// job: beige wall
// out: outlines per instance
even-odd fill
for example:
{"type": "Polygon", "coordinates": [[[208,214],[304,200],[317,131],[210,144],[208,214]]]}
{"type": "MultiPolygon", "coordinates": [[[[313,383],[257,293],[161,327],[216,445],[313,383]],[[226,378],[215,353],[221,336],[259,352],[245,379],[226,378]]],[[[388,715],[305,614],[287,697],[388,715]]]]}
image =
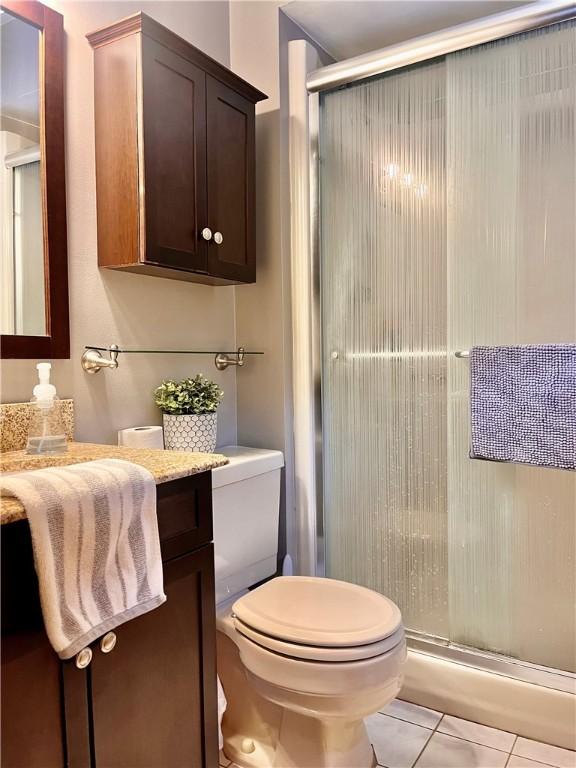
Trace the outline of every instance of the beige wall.
{"type": "Polygon", "coordinates": [[[291,518],[292,501],[290,428],[286,427],[290,406],[290,343],[285,320],[287,304],[282,245],[281,126],[280,108],[279,1],[232,0],[230,7],[230,44],[231,68],[269,96],[268,100],[257,104],[256,131],[257,182],[257,283],[236,289],[236,319],[238,336],[246,346],[263,350],[265,354],[258,362],[238,375],[238,440],[242,444],[279,449],[284,452],[286,464],[284,476],[280,531],[279,554],[280,560],[286,551],[286,519],[291,518]]]}
{"type": "Polygon", "coordinates": [[[268,99],[257,105],[256,133],[257,173],[257,283],[236,288],[236,317],[238,338],[248,347],[263,350],[265,354],[256,364],[244,370],[238,378],[238,433],[240,441],[259,446],[284,450],[284,371],[286,362],[283,320],[284,302],[281,246],[280,127],[278,4],[272,0],[268,2],[232,0],[230,7],[230,63],[233,70],[268,95],[268,99]]]}
{"type": "MultiPolygon", "coordinates": [[[[165,0],[150,2],[68,2],[44,0],[64,15],[66,38],[66,118],[68,249],[70,286],[71,360],[54,362],[54,380],[60,395],[75,398],[78,439],[115,442],[117,430],[127,426],[160,422],[160,416],[152,401],[151,392],[163,377],[180,377],[200,371],[220,382],[226,397],[220,410],[219,445],[236,442],[236,373],[233,368],[218,374],[209,357],[165,355],[121,355],[119,369],[89,376],[80,369],[79,359],[85,344],[106,345],[111,343],[142,348],[230,349],[236,346],[234,288],[216,288],[103,270],[97,268],[93,111],[93,54],[84,34],[141,9],[223,63],[229,65],[229,7],[227,2],[172,2],[165,0]]],[[[35,360],[1,362],[1,398],[5,402],[29,399],[36,379],[35,360]]]]}
{"type": "MultiPolygon", "coordinates": [[[[288,159],[287,44],[289,39],[310,38],[280,11],[284,0],[230,0],[230,64],[232,69],[267,94],[269,98],[257,105],[256,133],[257,143],[257,283],[236,288],[236,318],[238,339],[249,348],[262,349],[266,354],[238,376],[238,438],[240,443],[283,450],[286,466],[280,537],[280,555],[294,551],[294,519],[292,404],[292,344],[290,298],[289,190],[288,159]]],[[[327,64],[330,59],[322,52],[327,64]]]]}

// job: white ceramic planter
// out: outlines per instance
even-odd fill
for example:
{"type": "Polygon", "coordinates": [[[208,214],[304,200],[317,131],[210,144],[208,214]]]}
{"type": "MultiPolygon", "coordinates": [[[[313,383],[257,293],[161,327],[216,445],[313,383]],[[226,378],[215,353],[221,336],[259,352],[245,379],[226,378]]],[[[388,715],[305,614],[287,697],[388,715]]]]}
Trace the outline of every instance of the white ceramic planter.
{"type": "Polygon", "coordinates": [[[217,424],[217,413],[196,415],[177,415],[163,414],[164,440],[165,449],[177,451],[213,452],[216,446],[217,424]]]}

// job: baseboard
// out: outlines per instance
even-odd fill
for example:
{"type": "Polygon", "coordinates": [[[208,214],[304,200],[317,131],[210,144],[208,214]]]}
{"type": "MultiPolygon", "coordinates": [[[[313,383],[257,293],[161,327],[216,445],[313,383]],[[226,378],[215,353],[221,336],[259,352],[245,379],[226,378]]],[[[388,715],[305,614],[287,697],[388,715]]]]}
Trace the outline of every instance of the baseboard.
{"type": "Polygon", "coordinates": [[[404,685],[400,694],[401,699],[529,738],[572,750],[576,750],[576,695],[521,681],[436,657],[419,651],[409,650],[404,685]]]}

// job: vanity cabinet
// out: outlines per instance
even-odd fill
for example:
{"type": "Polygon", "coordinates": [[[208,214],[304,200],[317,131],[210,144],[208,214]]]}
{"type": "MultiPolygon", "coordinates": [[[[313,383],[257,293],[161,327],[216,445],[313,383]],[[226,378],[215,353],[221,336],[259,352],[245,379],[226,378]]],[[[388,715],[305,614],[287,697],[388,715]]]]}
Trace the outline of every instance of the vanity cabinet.
{"type": "Polygon", "coordinates": [[[84,669],[77,668],[75,658],[62,663],[49,645],[42,621],[27,521],[7,524],[2,529],[2,768],[186,768],[215,768],[218,764],[214,573],[212,537],[211,476],[210,471],[157,486],[158,516],[167,600],[162,606],[114,629],[116,644],[108,654],[101,651],[100,639],[92,644],[92,662],[84,669]]]}
{"type": "MultiPolygon", "coordinates": [[[[217,756],[212,748],[212,762],[204,759],[205,744],[203,730],[207,712],[217,708],[215,680],[210,676],[210,685],[205,688],[203,649],[209,649],[214,642],[212,621],[207,621],[205,601],[212,595],[212,615],[214,605],[212,575],[213,549],[211,545],[196,552],[168,562],[164,567],[165,588],[168,600],[161,607],[117,628],[117,645],[111,653],[95,652],[91,667],[91,694],[95,765],[111,768],[174,766],[192,766],[217,765],[217,756]]],[[[214,743],[215,724],[211,722],[211,736],[214,743]]]]}
{"type": "Polygon", "coordinates": [[[87,36],[94,50],[98,254],[99,266],[215,285],[255,282],[255,260],[255,104],[266,96],[190,44],[141,12],[87,36]]]}

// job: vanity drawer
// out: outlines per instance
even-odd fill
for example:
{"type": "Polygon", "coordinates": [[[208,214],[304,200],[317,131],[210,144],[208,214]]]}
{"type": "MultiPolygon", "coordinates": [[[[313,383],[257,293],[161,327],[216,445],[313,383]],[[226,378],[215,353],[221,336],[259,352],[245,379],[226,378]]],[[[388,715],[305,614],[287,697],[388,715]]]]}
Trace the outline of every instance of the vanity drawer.
{"type": "Polygon", "coordinates": [[[162,558],[166,561],[196,549],[212,541],[213,536],[212,517],[212,486],[211,471],[157,485],[157,511],[162,558]]]}

